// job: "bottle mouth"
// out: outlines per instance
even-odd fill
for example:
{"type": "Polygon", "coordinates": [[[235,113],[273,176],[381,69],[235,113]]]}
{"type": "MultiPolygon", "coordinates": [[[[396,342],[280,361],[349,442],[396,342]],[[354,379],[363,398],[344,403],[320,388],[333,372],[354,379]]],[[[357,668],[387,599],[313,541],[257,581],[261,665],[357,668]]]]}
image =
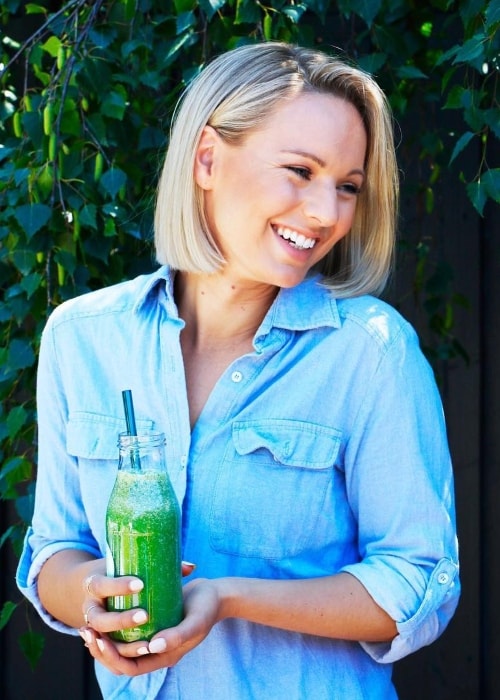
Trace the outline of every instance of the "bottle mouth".
{"type": "Polygon", "coordinates": [[[130,449],[147,449],[162,446],[165,444],[165,434],[161,432],[150,432],[138,435],[131,435],[126,432],[121,432],[118,437],[118,447],[125,450],[130,449]]]}

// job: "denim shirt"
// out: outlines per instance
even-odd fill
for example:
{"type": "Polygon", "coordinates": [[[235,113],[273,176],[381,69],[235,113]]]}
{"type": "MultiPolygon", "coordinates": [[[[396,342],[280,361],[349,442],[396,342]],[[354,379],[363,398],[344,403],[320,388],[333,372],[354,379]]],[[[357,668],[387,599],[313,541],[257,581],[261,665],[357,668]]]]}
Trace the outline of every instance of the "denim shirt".
{"type": "Polygon", "coordinates": [[[392,307],[370,296],[338,300],[313,276],[292,289],[281,289],[254,337],[253,351],[235,360],[220,377],[191,431],[180,339],[183,326],[173,298],[173,275],[165,266],[154,273],[68,301],[53,312],[43,333],[38,372],[39,461],[35,510],[17,572],[17,583],[51,628],[77,634],[46,613],[37,594],[37,574],[48,557],[62,549],[77,547],[101,558],[105,551],[105,509],[117,472],[117,434],[125,429],[121,392],[129,387],[133,393],[138,431],[155,430],[166,433],[167,463],[183,513],[183,558],[198,564],[193,577],[237,576],[282,579],[318,577],[344,571],[354,575],[397,624],[398,634],[391,643],[352,642],[290,632],[231,618],[216,625],[205,640],[173,667],[134,678],[118,677],[95,664],[104,698],[186,698],[256,700],[346,700],[389,700],[397,697],[391,681],[392,662],[437,639],[453,615],[459,595],[453,480],[442,408],[432,373],[421,352],[414,330],[392,307]]]}

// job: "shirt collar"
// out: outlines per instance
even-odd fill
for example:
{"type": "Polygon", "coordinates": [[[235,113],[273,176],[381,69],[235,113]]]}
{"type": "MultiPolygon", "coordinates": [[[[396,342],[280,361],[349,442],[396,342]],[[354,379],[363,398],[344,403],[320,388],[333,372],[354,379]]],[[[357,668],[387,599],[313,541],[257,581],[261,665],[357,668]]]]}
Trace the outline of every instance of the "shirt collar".
{"type": "MultiPolygon", "coordinates": [[[[322,284],[322,277],[316,274],[305,279],[295,287],[281,289],[273,303],[260,328],[260,333],[268,333],[272,327],[301,331],[324,326],[337,328],[341,325],[337,302],[331,291],[322,284]]],[[[164,293],[167,307],[173,317],[178,315],[177,308],[174,300],[173,285],[175,274],[168,266],[163,266],[151,274],[138,278],[138,287],[134,311],[139,312],[154,293],[158,299],[161,293],[160,288],[164,293]]]]}
{"type": "Polygon", "coordinates": [[[337,328],[341,326],[340,317],[337,306],[337,302],[331,291],[322,284],[322,276],[316,275],[308,277],[295,287],[289,288],[282,288],[278,294],[261,327],[261,332],[268,332],[272,326],[300,331],[325,326],[337,328]]]}

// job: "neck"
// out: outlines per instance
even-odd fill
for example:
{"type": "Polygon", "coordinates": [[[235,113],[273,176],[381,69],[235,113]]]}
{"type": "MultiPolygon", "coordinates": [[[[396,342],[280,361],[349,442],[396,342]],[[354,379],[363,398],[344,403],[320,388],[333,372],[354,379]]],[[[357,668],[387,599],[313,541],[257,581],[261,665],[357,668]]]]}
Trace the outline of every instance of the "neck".
{"type": "Polygon", "coordinates": [[[188,338],[193,347],[210,349],[222,345],[237,345],[251,341],[278,292],[278,288],[268,285],[257,284],[243,286],[222,274],[202,275],[178,272],[175,281],[175,294],[180,316],[187,323],[183,334],[185,342],[188,338]]]}

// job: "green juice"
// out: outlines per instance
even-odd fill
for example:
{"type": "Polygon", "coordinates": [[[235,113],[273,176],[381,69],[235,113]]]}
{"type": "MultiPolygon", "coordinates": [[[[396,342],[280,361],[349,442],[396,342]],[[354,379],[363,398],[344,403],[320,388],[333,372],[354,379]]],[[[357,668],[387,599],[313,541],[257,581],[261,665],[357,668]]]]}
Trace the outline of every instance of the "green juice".
{"type": "Polygon", "coordinates": [[[109,576],[135,575],[144,582],[144,588],[138,593],[108,598],[108,611],[119,611],[135,608],[143,608],[149,613],[149,620],[145,624],[111,633],[113,640],[129,642],[149,639],[160,630],[177,625],[183,617],[180,534],[180,513],[178,504],[166,471],[135,469],[120,469],[108,506],[106,520],[107,546],[107,572],[109,576]]]}

